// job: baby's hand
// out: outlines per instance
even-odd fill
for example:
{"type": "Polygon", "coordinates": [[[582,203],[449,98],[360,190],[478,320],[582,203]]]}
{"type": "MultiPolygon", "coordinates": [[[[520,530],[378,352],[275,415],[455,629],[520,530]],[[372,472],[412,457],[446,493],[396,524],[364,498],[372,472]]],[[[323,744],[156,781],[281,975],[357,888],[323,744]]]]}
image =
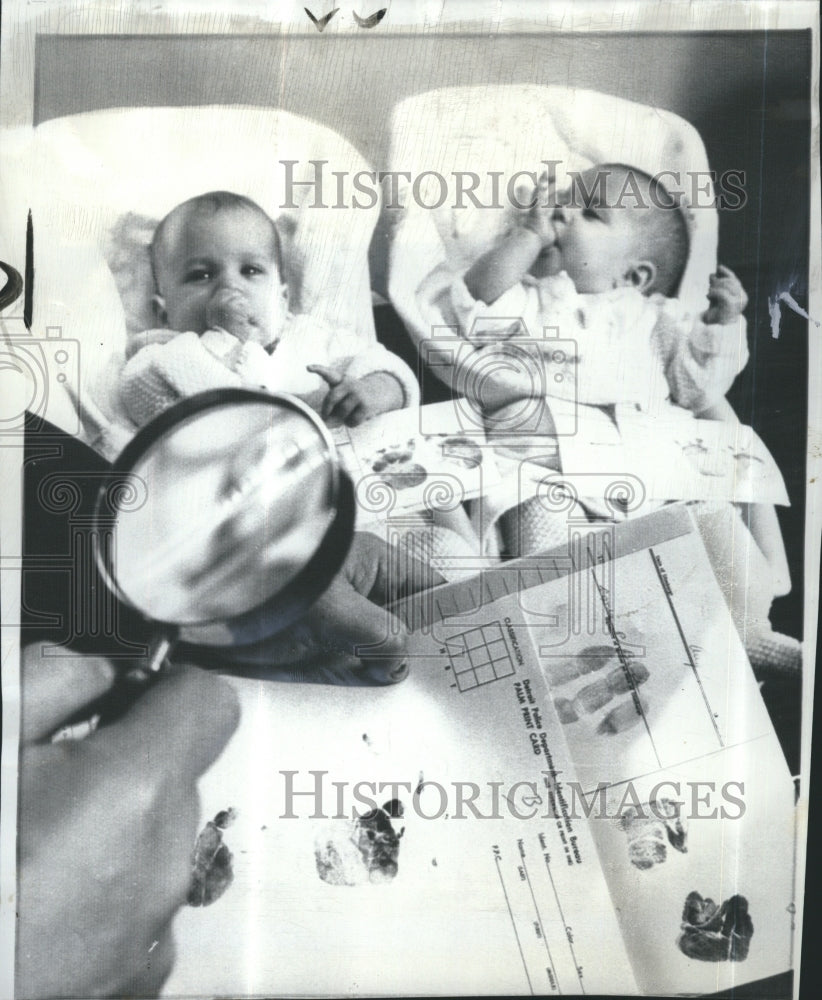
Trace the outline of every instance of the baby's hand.
{"type": "Polygon", "coordinates": [[[405,400],[402,386],[394,376],[386,372],[374,372],[357,379],[348,378],[331,369],[321,365],[308,365],[307,370],[317,374],[329,385],[330,389],[323,403],[321,415],[326,422],[338,422],[350,426],[357,426],[382,413],[402,408],[405,400]]]}
{"type": "Polygon", "coordinates": [[[553,220],[553,215],[556,207],[551,198],[551,186],[547,173],[543,173],[535,190],[532,205],[522,216],[520,224],[536,233],[545,247],[552,245],[556,238],[556,232],[553,220]]]}
{"type": "Polygon", "coordinates": [[[241,293],[228,289],[214,295],[207,305],[205,318],[209,328],[225,331],[242,343],[250,342],[268,346],[272,339],[268,330],[261,326],[257,316],[251,312],[247,301],[241,293]]]}
{"type": "Polygon", "coordinates": [[[716,273],[710,277],[710,283],[708,297],[710,305],[701,317],[703,322],[707,324],[724,325],[732,321],[743,312],[748,302],[748,298],[739,280],[730,269],[723,265],[719,265],[716,273]]]}

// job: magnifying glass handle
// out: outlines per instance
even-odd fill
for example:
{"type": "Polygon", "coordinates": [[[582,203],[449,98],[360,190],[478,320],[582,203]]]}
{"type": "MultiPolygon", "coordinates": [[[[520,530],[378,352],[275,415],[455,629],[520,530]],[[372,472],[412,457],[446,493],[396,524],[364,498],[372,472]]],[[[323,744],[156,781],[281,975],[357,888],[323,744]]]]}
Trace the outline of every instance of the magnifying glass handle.
{"type": "Polygon", "coordinates": [[[150,642],[145,662],[134,666],[123,672],[111,688],[94,703],[84,708],[75,716],[68,720],[53,737],[53,741],[82,738],[102,726],[115,722],[124,715],[147,688],[155,683],[171,666],[168,656],[176,641],[178,629],[172,627],[158,632],[150,642]]]}
{"type": "Polygon", "coordinates": [[[100,725],[113,721],[124,713],[135,699],[149,686],[155,683],[171,666],[169,655],[176,642],[179,630],[174,625],[157,632],[150,641],[145,661],[131,667],[119,680],[106,698],[110,698],[106,707],[101,713],[100,725]]]}
{"type": "Polygon", "coordinates": [[[147,665],[139,667],[140,672],[144,674],[146,680],[152,679],[170,667],[169,655],[176,641],[178,630],[174,628],[168,628],[157,633],[152,640],[149,647],[147,665]]]}

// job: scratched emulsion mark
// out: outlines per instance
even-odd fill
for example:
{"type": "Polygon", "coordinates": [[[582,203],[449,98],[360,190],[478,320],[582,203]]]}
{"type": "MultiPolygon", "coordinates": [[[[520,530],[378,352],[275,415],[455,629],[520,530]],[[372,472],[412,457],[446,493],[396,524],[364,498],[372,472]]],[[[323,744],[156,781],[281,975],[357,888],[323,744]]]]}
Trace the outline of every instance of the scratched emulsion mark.
{"type": "Polygon", "coordinates": [[[337,820],[322,827],[315,839],[315,860],[319,878],[328,884],[350,886],[385,883],[393,880],[398,873],[400,842],[404,833],[404,826],[396,831],[391,821],[404,817],[404,807],[398,799],[392,799],[379,808],[371,810],[362,816],[337,820]]]}
{"type": "Polygon", "coordinates": [[[27,216],[25,259],[25,291],[23,316],[24,324],[29,331],[31,330],[33,315],[34,271],[34,241],[32,212],[29,208],[27,216]]]}
{"type": "Polygon", "coordinates": [[[197,839],[192,857],[192,875],[187,900],[189,906],[207,906],[219,899],[233,881],[233,855],[223,840],[223,831],[233,823],[237,814],[233,808],[220,811],[211,821],[207,822],[197,839]]]}
{"type": "Polygon", "coordinates": [[[780,334],[781,316],[781,303],[785,303],[793,311],[806,320],[813,323],[818,329],[821,323],[813,318],[796,302],[791,293],[795,282],[791,282],[786,290],[781,291],[774,296],[768,298],[768,303],[771,325],[772,337],[777,340],[780,334]]]}

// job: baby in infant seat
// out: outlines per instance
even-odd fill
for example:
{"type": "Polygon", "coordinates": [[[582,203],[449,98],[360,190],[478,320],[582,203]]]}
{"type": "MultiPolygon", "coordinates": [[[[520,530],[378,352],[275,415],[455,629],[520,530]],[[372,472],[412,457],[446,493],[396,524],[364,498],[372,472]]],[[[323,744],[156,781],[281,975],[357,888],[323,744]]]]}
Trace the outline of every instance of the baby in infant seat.
{"type": "Polygon", "coordinates": [[[141,425],[178,400],[204,390],[235,385],[296,393],[328,419],[355,425],[384,412],[417,403],[418,387],[411,369],[379,344],[369,343],[356,333],[334,329],[308,316],[292,316],[287,310],[287,290],[281,280],[281,244],[276,224],[249,198],[230,192],[210,192],[177,205],[158,225],[150,249],[155,288],[152,304],[159,326],[134,338],[127,351],[129,359],[121,375],[120,390],[125,407],[136,424],[141,425]]]}
{"type": "MultiPolygon", "coordinates": [[[[724,395],[748,359],[740,326],[747,299],[738,279],[723,266],[710,280],[709,309],[700,317],[691,316],[675,296],[688,259],[689,241],[685,219],[674,198],[660,183],[635,168],[606,163],[579,174],[568,191],[556,195],[543,175],[531,207],[520,212],[514,225],[460,277],[442,266],[428,277],[419,291],[463,336],[492,359],[498,356],[503,370],[507,339],[527,337],[536,347],[543,373],[538,391],[547,397],[537,426],[522,435],[521,455],[558,470],[556,427],[552,413],[577,403],[578,433],[586,435],[586,411],[601,420],[603,411],[616,426],[626,409],[669,420],[688,411],[701,418],[738,422],[724,395]],[[567,358],[543,332],[547,326],[577,343],[576,358],[567,358]]],[[[527,554],[567,541],[569,511],[550,512],[533,496],[500,518],[503,545],[510,556],[527,554]]],[[[787,562],[775,512],[771,505],[751,504],[743,515],[763,558],[762,598],[755,616],[761,624],[773,596],[789,590],[787,562]]],[[[489,436],[522,411],[522,400],[534,396],[536,379],[507,375],[502,369],[498,378],[484,380],[476,404],[482,408],[489,436]]],[[[733,534],[727,504],[723,529],[718,527],[717,505],[697,503],[694,509],[704,534],[733,534]]],[[[594,519],[605,510],[584,498],[575,513],[594,519]]],[[[722,560],[712,539],[705,537],[715,565],[722,560]]]]}
{"type": "MultiPolygon", "coordinates": [[[[121,397],[131,419],[140,426],[179,400],[202,391],[236,385],[298,394],[327,420],[355,426],[382,413],[418,404],[420,394],[414,373],[401,359],[355,332],[333,328],[309,315],[293,316],[287,311],[287,291],[281,280],[281,245],[276,225],[255,202],[231,192],[213,192],[190,199],[174,208],[158,225],[150,248],[155,287],[152,303],[160,327],[141,334],[132,341],[120,381],[121,397]]],[[[450,560],[458,566],[473,550],[454,531],[421,518],[417,528],[409,521],[402,544],[413,554],[450,560]]]]}

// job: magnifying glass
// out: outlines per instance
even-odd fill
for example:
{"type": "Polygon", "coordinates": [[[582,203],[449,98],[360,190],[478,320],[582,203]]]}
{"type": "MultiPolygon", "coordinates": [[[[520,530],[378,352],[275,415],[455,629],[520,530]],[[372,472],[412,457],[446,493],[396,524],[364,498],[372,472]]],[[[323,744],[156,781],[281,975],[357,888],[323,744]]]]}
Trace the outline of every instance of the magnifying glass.
{"type": "Polygon", "coordinates": [[[112,472],[125,485],[115,492],[102,488],[95,509],[98,566],[107,584],[117,597],[153,624],[155,634],[145,671],[149,676],[162,668],[175,641],[204,646],[242,646],[270,637],[298,619],[326,589],[342,565],[353,537],[355,510],[353,486],[340,467],[337,452],[325,426],[309,407],[293,397],[232,388],[205,392],[178,403],[140,430],[115,461],[112,472]]]}

